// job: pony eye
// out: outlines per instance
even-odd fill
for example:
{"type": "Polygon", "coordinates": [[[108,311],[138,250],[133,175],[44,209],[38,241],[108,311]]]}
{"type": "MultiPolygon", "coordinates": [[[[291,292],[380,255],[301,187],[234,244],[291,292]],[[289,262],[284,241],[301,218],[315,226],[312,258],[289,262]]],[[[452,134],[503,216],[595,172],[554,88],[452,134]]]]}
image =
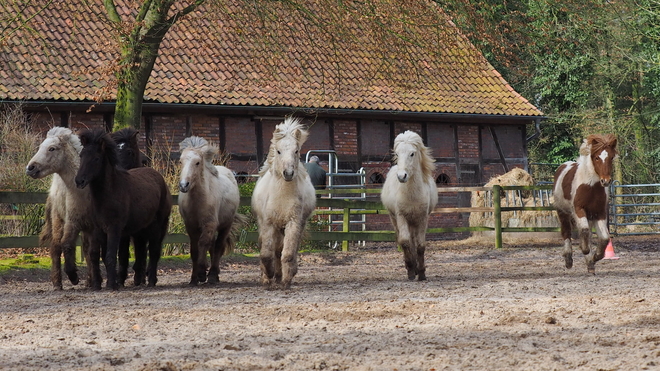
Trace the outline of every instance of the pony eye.
{"type": "Polygon", "coordinates": [[[414,152],[410,154],[410,157],[414,157],[415,152],[414,154],[414,152]]]}
{"type": "Polygon", "coordinates": [[[200,164],[199,160],[197,163],[196,161],[196,166],[199,166],[200,164]]]}
{"type": "Polygon", "coordinates": [[[49,152],[55,151],[55,147],[50,147],[49,150],[49,152]]]}
{"type": "Polygon", "coordinates": [[[282,153],[278,150],[277,149],[277,154],[281,154],[282,153]]]}

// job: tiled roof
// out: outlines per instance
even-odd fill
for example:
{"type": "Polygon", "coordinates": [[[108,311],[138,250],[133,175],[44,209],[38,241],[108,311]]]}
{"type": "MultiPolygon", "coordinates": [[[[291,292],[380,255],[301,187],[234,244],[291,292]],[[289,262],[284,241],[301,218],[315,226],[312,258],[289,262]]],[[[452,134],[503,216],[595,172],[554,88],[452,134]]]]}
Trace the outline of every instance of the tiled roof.
{"type": "MultiPolygon", "coordinates": [[[[397,111],[536,116],[543,114],[514,90],[457,30],[437,6],[422,0],[381,1],[383,5],[375,8],[386,11],[388,6],[405,10],[390,19],[361,8],[358,2],[352,7],[328,12],[320,4],[341,3],[328,0],[305,0],[319,18],[313,21],[285,8],[255,20],[253,1],[235,0],[223,10],[214,10],[213,17],[203,17],[201,9],[175,25],[165,38],[145,92],[145,101],[171,103],[391,110],[397,111]],[[336,25],[320,29],[314,23],[326,20],[336,25]],[[370,28],[377,22],[390,24],[386,29],[370,28]],[[432,27],[442,21],[442,28],[432,27]]],[[[0,30],[11,30],[9,14],[22,14],[29,27],[13,33],[0,44],[0,100],[94,101],[104,87],[110,94],[106,99],[113,100],[114,89],[111,81],[110,62],[116,59],[110,25],[105,19],[101,0],[55,0],[41,11],[47,0],[33,0],[23,9],[17,8],[16,2],[0,2],[0,30]]],[[[256,2],[266,6],[285,6],[278,2],[256,2]]],[[[120,9],[128,13],[128,6],[120,9]]]]}

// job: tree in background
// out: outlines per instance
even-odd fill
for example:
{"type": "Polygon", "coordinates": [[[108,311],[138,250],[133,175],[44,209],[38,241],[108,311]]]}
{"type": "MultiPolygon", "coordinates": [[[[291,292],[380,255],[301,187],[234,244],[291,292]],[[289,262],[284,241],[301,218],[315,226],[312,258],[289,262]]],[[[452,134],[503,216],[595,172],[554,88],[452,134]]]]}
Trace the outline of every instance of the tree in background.
{"type": "Polygon", "coordinates": [[[448,8],[455,22],[513,86],[520,93],[542,109],[549,118],[542,126],[542,135],[529,146],[531,161],[557,163],[576,158],[581,139],[591,133],[613,132],[619,137],[620,165],[619,180],[626,183],[655,183],[660,167],[660,136],[658,102],[660,87],[659,57],[660,53],[660,6],[659,0],[533,0],[511,1],[501,0],[484,4],[476,0],[436,0],[448,8]]]}

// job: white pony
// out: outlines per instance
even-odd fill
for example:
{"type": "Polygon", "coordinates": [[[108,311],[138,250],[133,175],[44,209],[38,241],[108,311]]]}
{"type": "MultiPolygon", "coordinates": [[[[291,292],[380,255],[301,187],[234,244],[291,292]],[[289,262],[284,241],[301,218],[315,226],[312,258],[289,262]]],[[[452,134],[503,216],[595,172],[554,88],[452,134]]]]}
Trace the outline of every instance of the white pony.
{"type": "Polygon", "coordinates": [[[308,137],[308,133],[301,124],[300,119],[288,117],[283,123],[276,126],[266,161],[260,172],[260,177],[255,186],[252,197],[252,211],[256,217],[259,229],[259,239],[262,274],[262,282],[269,286],[280,281],[285,289],[289,287],[298,267],[298,251],[307,220],[315,209],[316,200],[315,191],[308,174],[300,160],[301,147],[308,137]]]}
{"type": "Polygon", "coordinates": [[[190,285],[196,285],[207,280],[207,264],[206,253],[210,252],[211,262],[211,267],[208,273],[208,283],[219,283],[219,261],[222,256],[233,249],[233,231],[243,223],[244,217],[237,213],[240,201],[240,194],[238,186],[232,171],[223,166],[213,166],[212,161],[219,149],[201,137],[193,136],[185,139],[179,145],[181,153],[181,170],[179,186],[180,193],[178,198],[179,210],[182,216],[191,244],[191,258],[193,266],[190,285]]]}
{"type": "Polygon", "coordinates": [[[26,168],[26,174],[33,178],[38,179],[54,173],[46,205],[45,222],[40,238],[41,243],[49,242],[49,247],[51,259],[51,281],[55,289],[62,289],[61,258],[63,252],[65,260],[65,271],[73,285],[78,284],[79,280],[75,260],[75,242],[80,231],[84,231],[83,236],[83,250],[86,255],[88,243],[87,237],[91,236],[93,225],[91,215],[91,194],[89,189],[77,189],[74,179],[80,165],[80,159],[79,155],[82,148],[79,138],[69,128],[55,127],[48,131],[46,139],[40,145],[38,151],[29,162],[26,168]]]}
{"type": "Polygon", "coordinates": [[[389,212],[390,219],[396,231],[397,244],[402,248],[409,279],[414,280],[416,276],[420,281],[426,280],[424,256],[426,244],[426,232],[429,216],[437,204],[438,200],[437,189],[433,178],[434,160],[428,147],[424,146],[422,138],[416,133],[411,131],[407,131],[398,135],[394,142],[394,159],[396,163],[389,171],[382,190],[381,197],[382,202],[389,212]]]}

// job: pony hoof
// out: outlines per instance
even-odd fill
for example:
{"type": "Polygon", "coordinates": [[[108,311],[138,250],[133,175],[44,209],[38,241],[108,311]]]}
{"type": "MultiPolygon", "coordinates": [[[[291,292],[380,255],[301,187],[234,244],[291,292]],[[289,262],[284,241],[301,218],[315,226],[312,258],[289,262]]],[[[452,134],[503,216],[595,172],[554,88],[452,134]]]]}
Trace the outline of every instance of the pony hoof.
{"type": "Polygon", "coordinates": [[[418,276],[418,281],[426,281],[427,279],[425,273],[420,273],[418,276]]]}
{"type": "Polygon", "coordinates": [[[219,281],[219,277],[216,275],[212,275],[208,276],[208,284],[217,284],[221,281],[219,281]]]}
{"type": "Polygon", "coordinates": [[[59,285],[54,285],[53,287],[53,291],[61,291],[63,290],[63,286],[59,285]]]}
{"type": "Polygon", "coordinates": [[[564,256],[565,262],[565,266],[567,269],[571,269],[573,265],[573,262],[572,255],[566,255],[564,256]]]}
{"type": "Polygon", "coordinates": [[[408,279],[411,281],[415,280],[416,276],[416,272],[413,270],[408,270],[408,279]]]}
{"type": "Polygon", "coordinates": [[[79,278],[77,274],[78,273],[74,273],[68,276],[70,281],[73,285],[77,285],[79,282],[79,278]]]}

